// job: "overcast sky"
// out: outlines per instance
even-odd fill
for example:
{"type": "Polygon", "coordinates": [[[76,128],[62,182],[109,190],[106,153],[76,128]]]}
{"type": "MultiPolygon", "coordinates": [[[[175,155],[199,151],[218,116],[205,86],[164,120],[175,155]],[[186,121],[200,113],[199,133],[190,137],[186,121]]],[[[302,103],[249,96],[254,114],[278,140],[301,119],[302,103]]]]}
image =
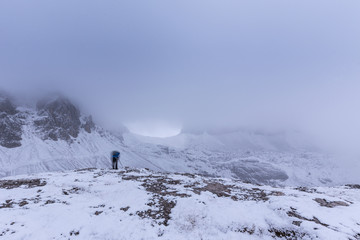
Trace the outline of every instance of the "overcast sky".
{"type": "Polygon", "coordinates": [[[183,124],[211,124],[227,126],[247,125],[292,126],[309,129],[343,138],[360,136],[360,0],[301,0],[296,1],[282,0],[156,0],[152,1],[114,0],[63,0],[59,1],[39,0],[0,0],[0,88],[12,92],[25,92],[59,90],[77,101],[97,118],[112,124],[125,122],[146,132],[146,121],[156,122],[156,129],[161,128],[161,122],[168,128],[177,128],[183,124]]]}

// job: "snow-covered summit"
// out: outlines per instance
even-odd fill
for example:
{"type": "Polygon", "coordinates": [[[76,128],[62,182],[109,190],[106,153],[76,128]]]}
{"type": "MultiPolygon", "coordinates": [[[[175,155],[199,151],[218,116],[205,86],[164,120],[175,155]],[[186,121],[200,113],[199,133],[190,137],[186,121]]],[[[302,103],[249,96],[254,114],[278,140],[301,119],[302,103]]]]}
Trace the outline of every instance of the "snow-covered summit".
{"type": "Polygon", "coordinates": [[[88,169],[56,173],[48,173],[7,178],[0,181],[0,236],[9,239],[163,239],[289,239],[320,239],[333,240],[346,239],[355,240],[360,238],[360,185],[351,185],[335,187],[297,188],[277,188],[246,183],[223,178],[211,178],[193,174],[179,173],[167,174],[141,169],[132,169],[126,168],[118,171],[99,169],[88,169]]]}

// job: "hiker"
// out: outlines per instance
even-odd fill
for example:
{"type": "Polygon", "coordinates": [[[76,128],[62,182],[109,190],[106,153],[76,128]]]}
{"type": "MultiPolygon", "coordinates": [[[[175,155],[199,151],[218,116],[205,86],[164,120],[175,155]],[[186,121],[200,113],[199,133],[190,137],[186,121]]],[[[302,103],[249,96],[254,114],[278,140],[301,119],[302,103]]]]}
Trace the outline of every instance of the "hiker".
{"type": "Polygon", "coordinates": [[[112,154],[112,168],[114,169],[118,169],[118,163],[120,156],[120,152],[116,151],[113,151],[112,154]]]}

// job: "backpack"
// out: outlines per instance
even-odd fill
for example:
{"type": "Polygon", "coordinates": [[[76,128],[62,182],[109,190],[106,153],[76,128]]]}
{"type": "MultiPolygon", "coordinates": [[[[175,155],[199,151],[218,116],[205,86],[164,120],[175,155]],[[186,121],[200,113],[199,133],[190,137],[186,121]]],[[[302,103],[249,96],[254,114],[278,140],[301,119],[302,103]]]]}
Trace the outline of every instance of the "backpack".
{"type": "Polygon", "coordinates": [[[117,158],[118,159],[120,155],[120,152],[116,151],[113,151],[112,153],[112,157],[115,158],[117,158]]]}

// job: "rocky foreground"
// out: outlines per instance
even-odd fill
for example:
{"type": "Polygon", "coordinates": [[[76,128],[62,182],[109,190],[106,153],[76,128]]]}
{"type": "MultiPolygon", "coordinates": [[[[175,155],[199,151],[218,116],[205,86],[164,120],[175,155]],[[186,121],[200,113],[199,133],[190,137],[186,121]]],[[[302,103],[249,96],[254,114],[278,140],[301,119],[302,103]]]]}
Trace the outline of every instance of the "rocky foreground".
{"type": "Polygon", "coordinates": [[[118,171],[94,169],[86,169],[69,172],[40,174],[36,175],[7,178],[0,181],[0,239],[164,239],[360,239],[360,185],[351,185],[336,187],[300,188],[275,188],[226,179],[212,178],[189,174],[170,174],[158,173],[143,169],[123,169],[118,171]]]}

